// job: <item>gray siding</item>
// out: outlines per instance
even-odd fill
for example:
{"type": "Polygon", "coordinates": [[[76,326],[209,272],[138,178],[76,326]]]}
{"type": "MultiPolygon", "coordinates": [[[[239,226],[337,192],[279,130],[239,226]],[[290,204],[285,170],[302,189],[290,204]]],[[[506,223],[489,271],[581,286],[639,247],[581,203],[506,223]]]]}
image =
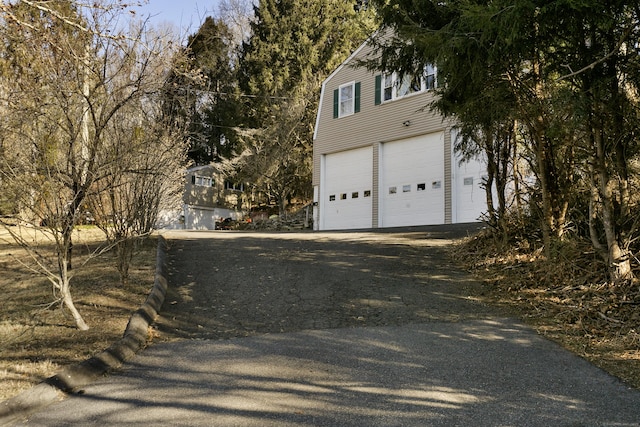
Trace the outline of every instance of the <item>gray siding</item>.
{"type": "Polygon", "coordinates": [[[207,207],[213,208],[216,204],[217,198],[217,190],[216,186],[220,184],[216,182],[216,173],[213,167],[199,167],[187,171],[185,178],[185,184],[183,196],[183,202],[188,205],[207,207]],[[194,176],[207,177],[213,179],[213,186],[202,186],[193,184],[192,181],[194,176]]]}

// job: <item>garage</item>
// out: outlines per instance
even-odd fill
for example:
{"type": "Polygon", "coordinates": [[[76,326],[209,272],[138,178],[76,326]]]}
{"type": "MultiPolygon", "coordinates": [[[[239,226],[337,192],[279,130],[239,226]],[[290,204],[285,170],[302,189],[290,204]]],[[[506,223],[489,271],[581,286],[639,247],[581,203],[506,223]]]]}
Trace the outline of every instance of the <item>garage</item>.
{"type": "Polygon", "coordinates": [[[445,185],[444,162],[444,132],[438,132],[394,142],[385,143],[381,145],[380,160],[381,183],[380,194],[380,212],[379,221],[381,227],[389,227],[440,224],[445,223],[445,185]]]}
{"type": "Polygon", "coordinates": [[[372,189],[373,161],[372,146],[331,154],[324,155],[323,167],[325,180],[320,203],[322,220],[321,229],[330,230],[368,228],[372,228],[372,189]]]}

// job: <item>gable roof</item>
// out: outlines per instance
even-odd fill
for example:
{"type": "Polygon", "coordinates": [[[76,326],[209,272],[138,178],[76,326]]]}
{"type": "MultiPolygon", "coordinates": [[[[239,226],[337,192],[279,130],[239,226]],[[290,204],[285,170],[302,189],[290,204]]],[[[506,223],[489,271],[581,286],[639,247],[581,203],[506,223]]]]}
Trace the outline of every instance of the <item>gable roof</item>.
{"type": "Polygon", "coordinates": [[[321,88],[321,92],[318,110],[314,129],[313,138],[314,142],[316,140],[318,127],[320,118],[322,111],[322,107],[325,93],[325,89],[328,82],[334,77],[366,47],[369,43],[371,39],[377,35],[379,31],[376,31],[364,42],[344,61],[323,81],[321,88]]]}

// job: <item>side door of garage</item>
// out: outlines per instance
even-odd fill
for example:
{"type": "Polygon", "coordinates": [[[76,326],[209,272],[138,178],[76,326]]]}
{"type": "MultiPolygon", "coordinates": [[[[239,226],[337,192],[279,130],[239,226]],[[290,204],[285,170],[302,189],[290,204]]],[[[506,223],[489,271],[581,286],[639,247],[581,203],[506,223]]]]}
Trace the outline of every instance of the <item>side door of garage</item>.
{"type": "Polygon", "coordinates": [[[452,208],[453,212],[452,223],[458,223],[475,222],[480,221],[487,210],[486,195],[483,182],[483,178],[486,173],[486,162],[475,158],[462,162],[456,157],[454,157],[453,167],[454,169],[453,180],[453,191],[454,195],[452,208]]]}

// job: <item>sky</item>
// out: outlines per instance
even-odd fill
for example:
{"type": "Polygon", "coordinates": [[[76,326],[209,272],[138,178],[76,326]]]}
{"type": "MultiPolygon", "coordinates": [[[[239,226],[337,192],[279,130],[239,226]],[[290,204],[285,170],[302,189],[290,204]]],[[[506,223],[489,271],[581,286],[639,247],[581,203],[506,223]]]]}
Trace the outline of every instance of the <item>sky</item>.
{"type": "Polygon", "coordinates": [[[168,22],[173,24],[181,30],[181,32],[186,31],[193,34],[198,29],[200,24],[204,18],[217,12],[218,8],[218,0],[148,0],[147,4],[135,9],[140,15],[140,17],[145,17],[151,15],[151,24],[158,25],[168,22]]]}

